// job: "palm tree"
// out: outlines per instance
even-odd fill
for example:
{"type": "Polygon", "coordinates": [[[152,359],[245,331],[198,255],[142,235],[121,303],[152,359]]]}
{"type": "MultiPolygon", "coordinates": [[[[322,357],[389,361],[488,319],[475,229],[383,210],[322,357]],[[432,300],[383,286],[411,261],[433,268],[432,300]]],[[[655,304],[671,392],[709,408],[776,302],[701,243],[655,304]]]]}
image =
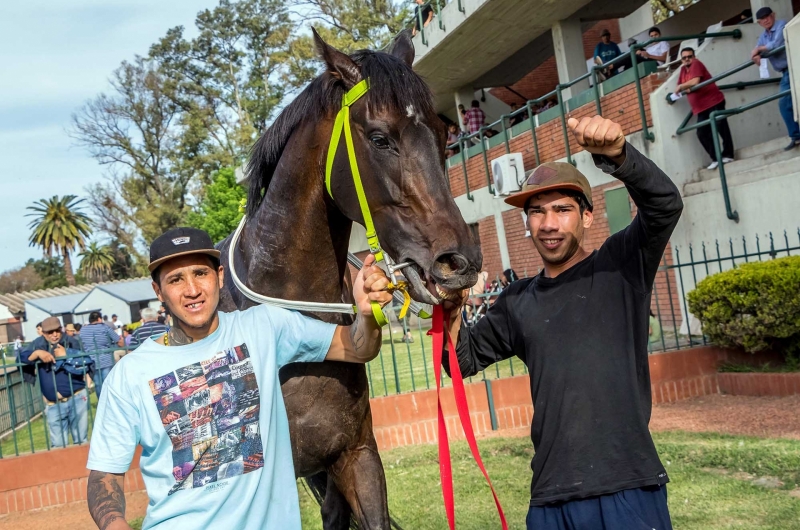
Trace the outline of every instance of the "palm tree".
{"type": "Polygon", "coordinates": [[[97,242],[91,242],[87,248],[78,255],[82,258],[78,269],[91,281],[101,281],[110,276],[115,260],[109,245],[98,246],[97,242]]]}
{"type": "Polygon", "coordinates": [[[49,199],[42,199],[27,208],[33,212],[26,215],[35,217],[28,226],[33,230],[29,240],[31,246],[41,246],[45,255],[49,257],[55,252],[63,256],[65,273],[68,285],[75,286],[75,280],[72,270],[70,255],[76,248],[85,249],[85,239],[91,234],[90,219],[81,211],[83,199],[77,200],[76,195],[67,195],[63,197],[54,196],[49,199]]]}

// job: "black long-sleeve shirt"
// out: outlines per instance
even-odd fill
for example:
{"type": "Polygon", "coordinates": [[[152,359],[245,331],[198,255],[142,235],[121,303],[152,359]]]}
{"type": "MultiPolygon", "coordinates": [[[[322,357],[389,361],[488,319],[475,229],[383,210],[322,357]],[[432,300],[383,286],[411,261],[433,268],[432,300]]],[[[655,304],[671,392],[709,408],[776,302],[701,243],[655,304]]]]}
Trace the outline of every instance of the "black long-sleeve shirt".
{"type": "Polygon", "coordinates": [[[595,157],[595,165],[623,182],[639,211],[629,227],[609,237],[600,249],[553,279],[540,275],[511,284],[473,329],[461,328],[457,349],[460,369],[465,377],[476,373],[494,363],[517,355],[529,368],[534,411],[531,435],[535,450],[532,466],[531,505],[541,505],[669,482],[648,430],[652,409],[647,344],[651,291],[659,263],[683,207],[678,189],[656,165],[628,144],[624,163],[618,168],[605,158],[595,157]]]}

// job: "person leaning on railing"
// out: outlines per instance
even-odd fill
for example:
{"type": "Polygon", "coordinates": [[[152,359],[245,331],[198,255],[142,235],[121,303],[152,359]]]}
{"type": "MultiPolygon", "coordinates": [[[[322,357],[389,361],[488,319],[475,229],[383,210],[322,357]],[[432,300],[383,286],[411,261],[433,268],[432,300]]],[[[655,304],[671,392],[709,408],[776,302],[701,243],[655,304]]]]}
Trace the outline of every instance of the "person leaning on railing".
{"type": "MultiPolygon", "coordinates": [[[[463,377],[471,376],[498,362],[517,356],[525,362],[529,370],[534,412],[531,436],[535,450],[527,529],[671,529],[665,486],[669,480],[648,430],[652,404],[648,362],[648,320],[653,284],[664,251],[683,208],[679,190],[666,174],[625,140],[621,125],[599,116],[578,120],[570,118],[567,125],[577,143],[590,153],[597,168],[624,183],[639,212],[627,228],[610,236],[597,251],[585,248],[587,232],[593,223],[592,189],[586,177],[569,163],[549,162],[536,167],[520,192],[505,199],[508,204],[523,209],[534,246],[542,259],[544,270],[537,276],[512,282],[471,329],[462,328],[458,310],[451,312],[450,335],[457,340],[457,359],[463,377]]],[[[469,295],[466,289],[458,300],[448,299],[446,305],[463,303],[469,295]]],[[[442,362],[449,375],[451,368],[446,354],[442,362]]]]}
{"type": "MultiPolygon", "coordinates": [[[[756,14],[757,22],[764,30],[757,41],[757,45],[751,53],[751,58],[756,65],[761,65],[762,55],[785,45],[783,33],[786,22],[782,20],[777,20],[774,12],[768,7],[761,7],[756,14]]],[[[790,93],[779,100],[779,109],[788,131],[790,142],[784,149],[788,151],[800,145],[800,125],[794,119],[792,98],[790,93]]],[[[785,50],[768,56],[773,69],[782,74],[778,91],[782,92],[790,89],[790,81],[787,57],[785,50]]]]}
{"type": "Polygon", "coordinates": [[[74,444],[86,443],[88,434],[88,399],[85,387],[84,377],[87,372],[91,373],[91,359],[84,363],[82,359],[67,358],[67,354],[79,353],[79,345],[76,340],[62,333],[61,323],[57,317],[48,317],[42,322],[43,334],[19,352],[18,361],[23,364],[22,371],[25,382],[35,384],[38,375],[40,389],[45,402],[45,415],[52,447],[66,447],[71,433],[74,444]]]}
{"type": "MultiPolygon", "coordinates": [[[[725,96],[714,82],[696,90],[692,88],[713,77],[702,62],[695,57],[695,50],[690,47],[686,47],[681,50],[681,60],[682,64],[679,75],[679,82],[672,97],[676,99],[686,94],[693,113],[699,122],[708,120],[713,111],[725,109],[725,96]]],[[[726,117],[717,121],[717,130],[722,140],[722,151],[723,163],[733,162],[734,152],[734,143],[726,117]]],[[[696,132],[698,139],[712,161],[707,169],[712,170],[717,168],[719,164],[716,154],[711,124],[698,128],[696,132]]]]}

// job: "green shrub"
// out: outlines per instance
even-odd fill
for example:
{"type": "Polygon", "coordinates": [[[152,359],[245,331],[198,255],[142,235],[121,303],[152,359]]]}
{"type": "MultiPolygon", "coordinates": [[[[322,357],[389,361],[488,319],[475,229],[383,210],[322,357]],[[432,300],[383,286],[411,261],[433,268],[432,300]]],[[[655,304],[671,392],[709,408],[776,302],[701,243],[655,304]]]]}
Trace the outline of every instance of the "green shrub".
{"type": "Polygon", "coordinates": [[[719,346],[738,347],[752,353],[764,350],[771,350],[783,353],[789,364],[797,364],[800,359],[800,256],[792,256],[764,262],[745,264],[734,269],[707,277],[698,284],[696,289],[687,295],[690,311],[701,320],[705,334],[719,346]]]}

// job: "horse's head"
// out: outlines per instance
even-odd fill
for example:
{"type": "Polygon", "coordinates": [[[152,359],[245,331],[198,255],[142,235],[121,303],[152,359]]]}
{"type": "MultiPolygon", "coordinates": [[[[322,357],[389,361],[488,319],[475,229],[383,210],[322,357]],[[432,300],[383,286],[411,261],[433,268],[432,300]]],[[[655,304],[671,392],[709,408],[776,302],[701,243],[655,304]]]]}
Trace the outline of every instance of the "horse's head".
{"type": "MultiPolygon", "coordinates": [[[[370,90],[351,107],[351,126],[356,156],[365,192],[382,247],[398,262],[413,262],[403,271],[411,283],[410,294],[418,301],[435,304],[454,292],[474,285],[482,263],[480,249],[453,200],[444,168],[446,139],[446,127],[434,111],[430,89],[411,67],[414,57],[413,45],[407,32],[402,32],[386,52],[361,51],[349,56],[328,45],[315,33],[317,48],[327,67],[326,77],[347,91],[363,79],[369,79],[370,90]]],[[[343,137],[334,162],[331,180],[332,198],[338,208],[353,221],[364,224],[356,193],[343,137]]]]}

